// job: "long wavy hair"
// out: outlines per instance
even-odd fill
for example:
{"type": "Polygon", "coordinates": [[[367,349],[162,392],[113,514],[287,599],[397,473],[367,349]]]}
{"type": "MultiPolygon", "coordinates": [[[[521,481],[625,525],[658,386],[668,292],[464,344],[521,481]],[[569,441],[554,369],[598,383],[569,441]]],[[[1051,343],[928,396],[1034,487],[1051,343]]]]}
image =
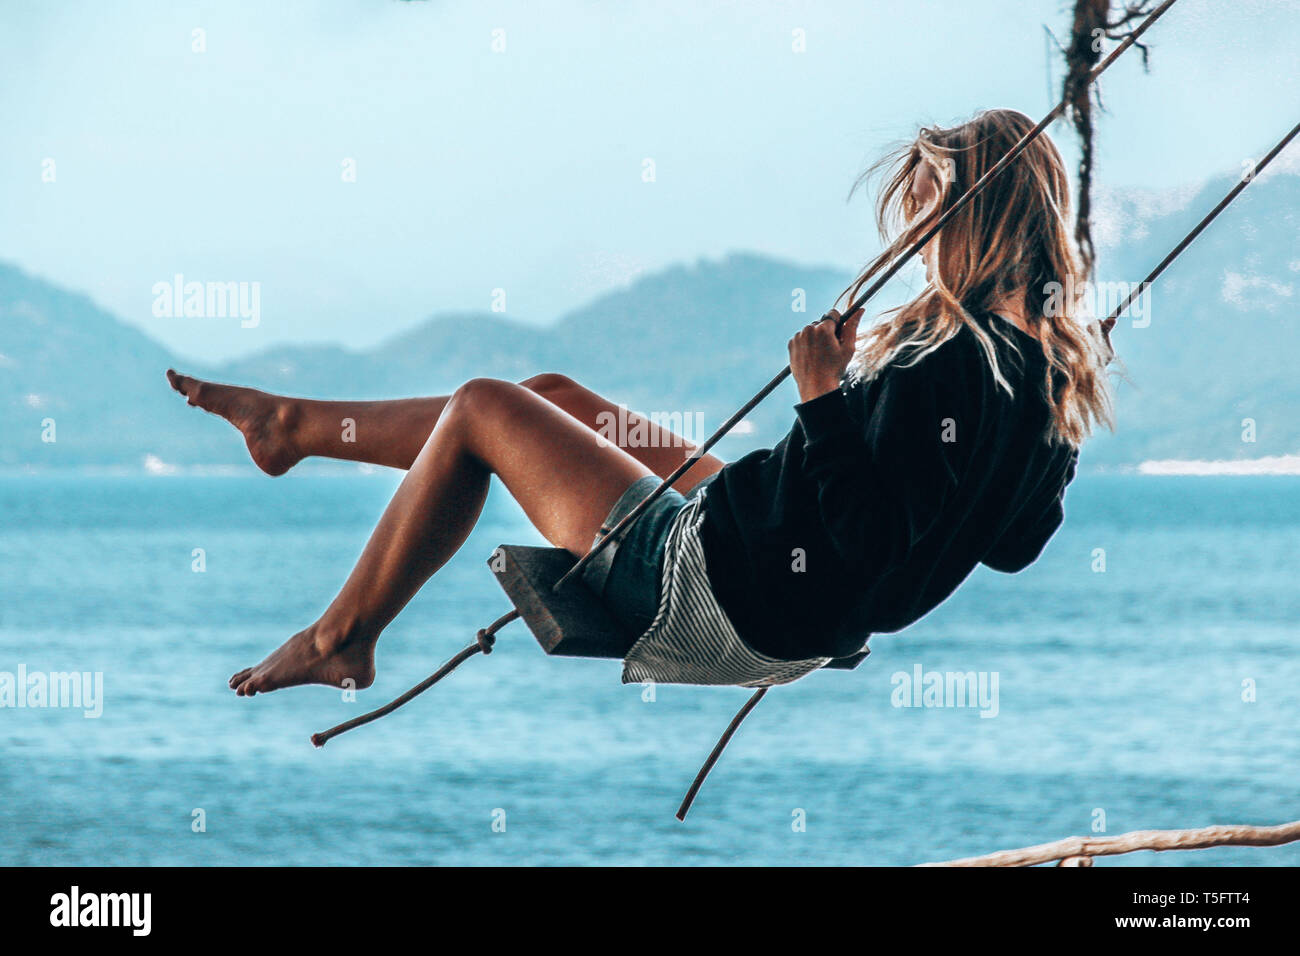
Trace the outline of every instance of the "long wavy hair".
{"type": "MultiPolygon", "coordinates": [[[[867,381],[891,364],[912,365],[967,326],[977,336],[998,385],[1011,395],[1012,388],[1002,372],[993,340],[972,314],[1019,298],[1027,323],[1041,343],[1047,366],[1040,388],[1051,410],[1048,439],[1079,446],[1098,423],[1114,430],[1113,403],[1106,367],[1113,355],[1096,322],[1084,314],[1087,275],[1071,240],[1069,183],[1062,157],[1047,136],[1042,134],[943,227],[931,241],[932,265],[924,289],[908,303],[884,313],[880,321],[860,333],[850,375],[867,381]]],[[[888,154],[859,177],[854,189],[883,174],[876,206],[877,223],[886,246],[841,296],[840,303],[851,302],[861,289],[925,232],[929,225],[1018,142],[1035,124],[1015,110],[997,109],[978,113],[973,119],[953,127],[924,127],[914,140],[888,154]],[[924,168],[929,168],[939,195],[923,218],[911,187],[924,168]]],[[[1015,348],[1015,340],[1001,322],[992,324],[994,332],[1015,348]]]]}

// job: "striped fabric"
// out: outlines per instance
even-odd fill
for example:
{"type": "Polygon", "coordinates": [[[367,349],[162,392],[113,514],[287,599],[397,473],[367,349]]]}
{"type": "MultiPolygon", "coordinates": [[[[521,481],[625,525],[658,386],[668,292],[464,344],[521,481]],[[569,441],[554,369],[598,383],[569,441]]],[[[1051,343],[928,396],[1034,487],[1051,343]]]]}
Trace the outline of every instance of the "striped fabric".
{"type": "Polygon", "coordinates": [[[666,537],[659,609],[649,629],[636,642],[625,657],[622,683],[645,682],[758,687],[792,682],[825,665],[831,658],[784,661],[758,653],[742,641],[713,594],[708,581],[699,530],[704,517],[704,495],[692,498],[674,519],[666,537]]]}

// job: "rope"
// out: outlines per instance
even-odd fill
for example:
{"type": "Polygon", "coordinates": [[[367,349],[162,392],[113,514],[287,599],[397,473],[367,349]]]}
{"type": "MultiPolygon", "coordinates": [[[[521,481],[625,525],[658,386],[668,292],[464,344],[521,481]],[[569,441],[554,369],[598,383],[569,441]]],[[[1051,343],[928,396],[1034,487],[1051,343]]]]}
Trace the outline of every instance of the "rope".
{"type": "Polygon", "coordinates": [[[761,687],[753,694],[736,715],[715,746],[694,780],[676,814],[677,819],[684,822],[686,816],[705,779],[710,772],[741,723],[768,691],[770,687],[761,687]]]}
{"type": "Polygon", "coordinates": [[[478,631],[474,642],[463,649],[443,665],[439,670],[386,705],[312,736],[311,741],[318,749],[335,736],[383,717],[397,709],[427,690],[458,667],[463,662],[478,653],[490,654],[495,640],[495,633],[502,627],[521,616],[519,610],[513,610],[495,621],[487,627],[478,631]]]}
{"type": "Polygon", "coordinates": [[[1129,306],[1200,234],[1268,165],[1290,142],[1300,131],[1299,122],[1254,166],[1250,174],[1242,177],[1236,185],[1224,197],[1164,258],[1141,283],[1131,290],[1120,305],[1100,324],[1109,346],[1109,334],[1119,317],[1129,306]]]}

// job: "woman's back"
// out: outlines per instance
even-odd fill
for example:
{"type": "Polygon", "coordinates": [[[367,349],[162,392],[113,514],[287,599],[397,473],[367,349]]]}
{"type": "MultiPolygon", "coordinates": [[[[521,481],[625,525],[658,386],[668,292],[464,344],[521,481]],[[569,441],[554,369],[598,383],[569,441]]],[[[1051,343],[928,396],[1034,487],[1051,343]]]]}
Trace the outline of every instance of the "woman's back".
{"type": "Polygon", "coordinates": [[[845,655],[859,649],[870,633],[905,628],[946,598],[981,560],[1000,570],[1017,571],[1034,559],[1062,519],[1061,496],[1078,460],[1074,447],[1050,439],[1050,411],[1042,392],[1046,366],[1040,342],[1002,319],[984,312],[972,314],[997,345],[1000,369],[1013,394],[999,387],[974,333],[966,327],[911,366],[891,365],[868,382],[852,384],[797,406],[798,423],[775,448],[753,453],[725,467],[707,489],[708,518],[702,534],[711,585],[741,636],[764,654],[789,659],[845,655]]]}

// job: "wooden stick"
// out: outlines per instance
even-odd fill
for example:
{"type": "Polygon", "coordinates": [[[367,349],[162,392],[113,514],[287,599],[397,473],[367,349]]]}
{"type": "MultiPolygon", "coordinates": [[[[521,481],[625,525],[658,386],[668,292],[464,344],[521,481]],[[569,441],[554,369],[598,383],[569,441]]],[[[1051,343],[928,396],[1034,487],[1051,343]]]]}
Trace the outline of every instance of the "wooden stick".
{"type": "MultiPolygon", "coordinates": [[[[1300,840],[1300,821],[1275,826],[1219,825],[1196,829],[1135,831],[1111,837],[1073,837],[1051,843],[997,852],[986,855],[920,865],[951,867],[1020,867],[1076,858],[1124,854],[1144,850],[1160,851],[1200,849],[1230,845],[1253,846],[1276,846],[1300,840]]],[[[1063,865],[1082,865],[1076,861],[1063,865]]]]}

